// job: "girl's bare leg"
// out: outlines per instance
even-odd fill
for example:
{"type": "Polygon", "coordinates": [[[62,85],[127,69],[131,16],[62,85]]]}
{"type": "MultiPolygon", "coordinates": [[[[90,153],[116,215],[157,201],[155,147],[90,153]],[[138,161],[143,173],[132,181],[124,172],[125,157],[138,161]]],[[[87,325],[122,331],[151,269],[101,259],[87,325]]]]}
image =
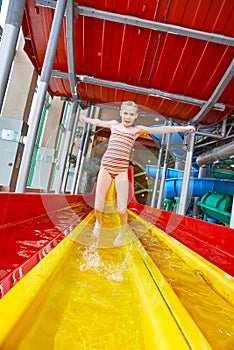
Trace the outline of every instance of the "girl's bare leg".
{"type": "Polygon", "coordinates": [[[102,217],[103,215],[103,211],[105,204],[106,197],[112,181],[112,177],[110,175],[105,169],[101,167],[98,175],[97,182],[95,198],[95,203],[94,208],[95,210],[96,220],[93,232],[94,236],[98,236],[100,232],[103,221],[102,217]]]}
{"type": "Polygon", "coordinates": [[[128,221],[127,205],[128,201],[128,195],[129,187],[128,176],[127,172],[123,172],[116,176],[115,181],[115,185],[117,196],[117,207],[120,219],[120,221],[121,227],[119,233],[114,242],[114,245],[118,246],[122,243],[124,238],[128,221]]]}

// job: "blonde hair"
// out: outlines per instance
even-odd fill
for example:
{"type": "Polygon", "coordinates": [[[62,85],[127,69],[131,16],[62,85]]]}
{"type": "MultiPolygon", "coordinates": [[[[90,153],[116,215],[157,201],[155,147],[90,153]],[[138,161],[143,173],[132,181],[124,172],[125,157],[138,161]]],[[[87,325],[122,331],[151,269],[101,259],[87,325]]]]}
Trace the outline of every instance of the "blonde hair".
{"type": "Polygon", "coordinates": [[[138,112],[138,108],[139,108],[137,104],[135,102],[131,101],[125,101],[123,102],[122,102],[120,110],[124,109],[126,106],[130,106],[135,107],[138,112]]]}

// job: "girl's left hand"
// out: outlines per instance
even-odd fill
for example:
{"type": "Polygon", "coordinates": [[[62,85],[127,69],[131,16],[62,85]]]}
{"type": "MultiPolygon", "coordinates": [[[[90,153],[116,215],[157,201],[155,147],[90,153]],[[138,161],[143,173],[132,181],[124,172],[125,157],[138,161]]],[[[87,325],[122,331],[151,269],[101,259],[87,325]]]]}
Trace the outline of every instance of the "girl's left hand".
{"type": "Polygon", "coordinates": [[[183,128],[185,132],[194,132],[195,131],[195,127],[191,125],[187,125],[189,126],[184,126],[183,128]]]}

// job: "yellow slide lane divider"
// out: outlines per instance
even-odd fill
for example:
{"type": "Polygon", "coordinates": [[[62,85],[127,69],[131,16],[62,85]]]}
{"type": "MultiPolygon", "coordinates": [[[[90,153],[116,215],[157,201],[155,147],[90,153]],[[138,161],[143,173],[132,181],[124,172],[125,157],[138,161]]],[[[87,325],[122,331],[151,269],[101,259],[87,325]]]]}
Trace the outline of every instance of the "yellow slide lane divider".
{"type": "MultiPolygon", "coordinates": [[[[173,350],[178,348],[182,349],[212,349],[204,336],[192,319],[168,283],[147,253],[139,241],[134,241],[132,249],[131,258],[129,264],[129,269],[131,269],[134,283],[137,289],[141,306],[142,327],[145,341],[146,349],[169,349],[173,350]]],[[[129,250],[129,245],[125,247],[129,250]]]]}
{"type": "Polygon", "coordinates": [[[210,286],[229,303],[234,307],[234,278],[204,258],[181,243],[158,228],[149,223],[131,211],[131,216],[142,222],[146,227],[162,241],[190,267],[195,270],[202,275],[206,282],[210,286]]]}

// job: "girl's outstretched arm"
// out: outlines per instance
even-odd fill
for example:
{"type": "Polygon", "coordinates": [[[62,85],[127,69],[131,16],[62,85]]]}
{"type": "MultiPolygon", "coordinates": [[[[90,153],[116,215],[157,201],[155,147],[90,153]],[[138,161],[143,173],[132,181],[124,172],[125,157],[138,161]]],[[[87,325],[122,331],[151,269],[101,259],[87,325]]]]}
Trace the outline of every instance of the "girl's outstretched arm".
{"type": "Polygon", "coordinates": [[[195,130],[194,126],[190,125],[184,126],[170,126],[148,127],[140,125],[136,127],[139,131],[136,132],[139,134],[164,134],[178,132],[194,132],[195,130]]]}
{"type": "Polygon", "coordinates": [[[91,123],[89,124],[93,125],[106,128],[111,128],[111,126],[118,124],[120,123],[117,120],[103,121],[99,119],[96,118],[94,119],[83,116],[81,116],[80,120],[85,123],[91,123]]]}

